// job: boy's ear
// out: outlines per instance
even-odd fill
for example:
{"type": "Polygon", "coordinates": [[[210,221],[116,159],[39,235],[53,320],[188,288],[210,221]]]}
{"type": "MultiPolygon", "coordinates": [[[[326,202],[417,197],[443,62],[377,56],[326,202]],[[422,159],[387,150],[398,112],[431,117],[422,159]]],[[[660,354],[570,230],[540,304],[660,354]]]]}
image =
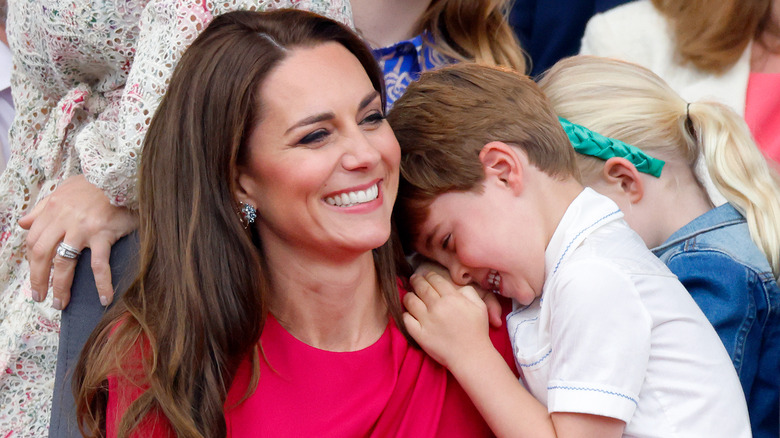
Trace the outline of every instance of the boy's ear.
{"type": "Polygon", "coordinates": [[[503,185],[511,189],[515,194],[519,194],[523,188],[523,181],[524,163],[517,150],[511,146],[502,142],[494,141],[484,145],[479,155],[486,178],[494,177],[503,185]]]}
{"type": "Polygon", "coordinates": [[[621,157],[612,157],[607,160],[602,171],[602,177],[608,184],[626,195],[632,204],[639,202],[644,197],[644,184],[642,179],[640,173],[632,163],[626,159],[621,157]]]}

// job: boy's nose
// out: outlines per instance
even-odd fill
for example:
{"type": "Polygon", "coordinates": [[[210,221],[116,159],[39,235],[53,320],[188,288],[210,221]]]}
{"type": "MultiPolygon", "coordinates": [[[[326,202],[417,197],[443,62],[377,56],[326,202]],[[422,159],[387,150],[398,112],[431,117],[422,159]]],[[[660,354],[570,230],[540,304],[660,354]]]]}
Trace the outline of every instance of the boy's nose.
{"type": "Polygon", "coordinates": [[[451,272],[452,277],[454,282],[462,286],[468,285],[472,282],[472,278],[467,268],[460,264],[456,263],[451,272]]]}

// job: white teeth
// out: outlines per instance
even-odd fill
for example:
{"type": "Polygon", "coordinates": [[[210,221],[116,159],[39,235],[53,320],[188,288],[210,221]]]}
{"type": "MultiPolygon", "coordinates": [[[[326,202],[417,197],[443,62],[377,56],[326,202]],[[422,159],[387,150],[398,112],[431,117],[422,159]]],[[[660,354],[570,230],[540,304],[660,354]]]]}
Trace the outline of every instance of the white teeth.
{"type": "Polygon", "coordinates": [[[492,292],[496,293],[500,293],[501,276],[496,270],[491,270],[487,276],[487,280],[489,284],[492,288],[492,292]]]}
{"type": "Polygon", "coordinates": [[[325,201],[330,205],[342,207],[350,207],[355,205],[372,201],[378,197],[378,186],[376,183],[375,185],[365,190],[339,194],[332,197],[326,197],[325,201]]]}

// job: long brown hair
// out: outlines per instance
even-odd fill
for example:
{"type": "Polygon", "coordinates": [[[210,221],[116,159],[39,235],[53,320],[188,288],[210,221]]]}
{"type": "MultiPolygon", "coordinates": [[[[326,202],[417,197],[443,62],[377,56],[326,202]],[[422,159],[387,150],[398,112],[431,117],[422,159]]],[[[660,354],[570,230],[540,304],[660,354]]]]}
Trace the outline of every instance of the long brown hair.
{"type": "MultiPolygon", "coordinates": [[[[266,77],[287,55],[289,49],[337,41],[358,58],[385,104],[382,75],[369,49],[351,30],[332,20],[299,10],[281,10],[263,13],[243,11],[217,16],[183,55],[174,72],[168,90],[148,130],[141,160],[139,188],[141,234],[140,273],[131,287],[103,319],[83,349],[73,380],[79,426],[87,436],[100,436],[106,420],[107,376],[121,374],[145,389],[124,414],[118,427],[120,437],[128,436],[148,416],[163,415],[178,437],[217,437],[226,435],[223,405],[239,362],[249,357],[255,362],[253,383],[245,394],[249,395],[259,376],[257,347],[267,313],[266,299],[270,284],[258,233],[253,228],[245,229],[237,212],[240,208],[234,196],[237,167],[245,153],[247,138],[263,116],[263,102],[259,90],[266,77]]],[[[394,264],[392,239],[373,252],[381,292],[397,327],[403,328],[394,264]]]]}
{"type": "MultiPolygon", "coordinates": [[[[771,21],[771,10],[772,0],[652,0],[653,5],[669,20],[678,53],[684,62],[690,62],[701,70],[714,73],[721,73],[735,64],[753,39],[761,43],[765,34],[779,35],[778,26],[771,21]]],[[[772,45],[767,45],[769,49],[776,50],[772,45]]]]}
{"type": "Polygon", "coordinates": [[[431,35],[433,45],[444,54],[460,61],[470,61],[493,66],[499,65],[512,68],[521,73],[525,73],[527,69],[526,61],[518,40],[507,19],[510,0],[433,0],[421,18],[416,34],[427,30],[431,35]]]}

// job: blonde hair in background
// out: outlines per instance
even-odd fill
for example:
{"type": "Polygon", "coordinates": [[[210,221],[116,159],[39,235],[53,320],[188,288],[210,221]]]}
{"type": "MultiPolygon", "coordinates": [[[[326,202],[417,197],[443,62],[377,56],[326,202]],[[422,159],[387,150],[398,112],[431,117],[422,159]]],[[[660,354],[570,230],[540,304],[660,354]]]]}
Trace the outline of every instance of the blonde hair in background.
{"type": "MultiPolygon", "coordinates": [[[[586,56],[577,56],[560,61],[547,72],[539,83],[560,116],[609,137],[618,139],[638,147],[652,156],[668,160],[678,159],[695,169],[700,156],[704,157],[706,166],[715,186],[746,218],[752,239],[768,258],[776,279],[780,273],[780,191],[775,174],[755,144],[747,126],[741,117],[724,105],[706,102],[688,103],[678,95],[658,76],[643,67],[618,60],[586,56]]],[[[603,168],[603,160],[577,154],[581,172],[586,182],[603,168]]]]}
{"type": "MultiPolygon", "coordinates": [[[[771,21],[771,0],[652,0],[653,5],[669,20],[678,53],[683,61],[690,62],[699,69],[713,73],[721,73],[735,64],[753,39],[761,42],[765,42],[762,36],[766,33],[777,36],[780,32],[777,25],[771,21]]],[[[779,49],[767,44],[767,48],[773,51],[779,49]]]]}
{"type": "Polygon", "coordinates": [[[481,64],[509,67],[524,74],[527,69],[526,59],[519,42],[507,19],[508,12],[511,0],[433,0],[421,18],[416,33],[420,33],[426,30],[431,34],[434,46],[445,55],[461,61],[474,61],[481,64]]]}

